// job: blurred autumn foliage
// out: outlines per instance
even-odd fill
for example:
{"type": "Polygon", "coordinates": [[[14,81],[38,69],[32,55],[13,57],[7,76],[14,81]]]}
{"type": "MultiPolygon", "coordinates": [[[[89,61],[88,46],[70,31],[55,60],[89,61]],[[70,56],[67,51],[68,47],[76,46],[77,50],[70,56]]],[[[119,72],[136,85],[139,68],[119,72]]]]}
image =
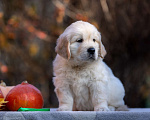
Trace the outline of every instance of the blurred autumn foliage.
{"type": "Polygon", "coordinates": [[[52,62],[56,54],[54,50],[58,36],[62,33],[65,28],[73,22],[80,20],[87,21],[93,24],[98,28],[102,35],[102,40],[107,51],[107,55],[104,60],[112,69],[115,75],[121,79],[125,87],[126,93],[125,102],[130,107],[150,107],[150,0],[8,0],[1,0],[0,3],[0,79],[4,80],[7,85],[14,85],[19,84],[23,81],[26,80],[40,89],[43,95],[45,103],[45,107],[58,107],[58,102],[54,92],[53,93],[54,88],[52,82],[53,73],[52,68],[52,62]]]}

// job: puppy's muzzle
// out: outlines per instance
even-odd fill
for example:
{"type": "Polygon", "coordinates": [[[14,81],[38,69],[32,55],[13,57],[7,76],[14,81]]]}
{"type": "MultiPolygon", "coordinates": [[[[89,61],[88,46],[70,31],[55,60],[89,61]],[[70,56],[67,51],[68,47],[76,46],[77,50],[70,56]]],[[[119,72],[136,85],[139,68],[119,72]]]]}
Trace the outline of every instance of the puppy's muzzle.
{"type": "Polygon", "coordinates": [[[95,49],[93,48],[89,48],[87,51],[89,54],[94,55],[95,51],[95,49]]]}
{"type": "Polygon", "coordinates": [[[88,59],[89,59],[92,60],[90,59],[95,60],[95,48],[88,48],[87,51],[88,55],[88,59]]]}

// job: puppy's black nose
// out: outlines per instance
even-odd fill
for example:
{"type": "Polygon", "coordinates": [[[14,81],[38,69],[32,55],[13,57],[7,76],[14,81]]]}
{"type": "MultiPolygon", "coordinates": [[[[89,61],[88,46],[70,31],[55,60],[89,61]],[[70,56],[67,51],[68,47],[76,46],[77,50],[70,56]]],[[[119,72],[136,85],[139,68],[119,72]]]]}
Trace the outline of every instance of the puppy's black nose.
{"type": "Polygon", "coordinates": [[[95,49],[94,48],[90,48],[86,51],[90,54],[94,54],[95,53],[95,49]]]}

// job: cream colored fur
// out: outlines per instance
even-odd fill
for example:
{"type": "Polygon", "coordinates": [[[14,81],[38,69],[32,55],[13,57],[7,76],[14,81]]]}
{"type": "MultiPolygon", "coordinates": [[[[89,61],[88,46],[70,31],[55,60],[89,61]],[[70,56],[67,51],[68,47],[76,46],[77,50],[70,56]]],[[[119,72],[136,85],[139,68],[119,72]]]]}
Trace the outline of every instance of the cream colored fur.
{"type": "Polygon", "coordinates": [[[106,55],[106,51],[101,41],[101,36],[97,29],[92,25],[90,23],[81,21],[77,21],[69,26],[60,36],[57,41],[56,52],[58,53],[53,63],[54,69],[54,76],[53,80],[55,87],[55,91],[57,95],[59,102],[59,106],[58,111],[86,110],[91,111],[91,110],[98,111],[113,111],[122,106],[124,106],[124,100],[123,100],[125,93],[124,88],[122,84],[118,78],[114,76],[111,70],[103,61],[104,56],[106,55]],[[87,49],[91,47],[95,49],[95,53],[91,59],[87,49]],[[82,38],[83,42],[76,42],[82,38]],[[96,39],[95,43],[93,39],[96,39]]]}

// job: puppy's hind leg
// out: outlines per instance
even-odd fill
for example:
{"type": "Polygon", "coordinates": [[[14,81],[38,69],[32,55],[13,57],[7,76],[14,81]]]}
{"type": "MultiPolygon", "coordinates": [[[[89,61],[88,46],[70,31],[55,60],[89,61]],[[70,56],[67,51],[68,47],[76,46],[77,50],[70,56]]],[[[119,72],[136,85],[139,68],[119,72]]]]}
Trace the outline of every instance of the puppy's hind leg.
{"type": "Polygon", "coordinates": [[[128,105],[123,105],[118,107],[117,106],[116,111],[129,111],[128,107],[126,106],[128,105]]]}
{"type": "Polygon", "coordinates": [[[123,99],[121,100],[116,101],[118,100],[116,100],[112,105],[115,109],[115,111],[129,111],[128,107],[126,107],[128,106],[124,104],[124,100],[123,99]]]}

